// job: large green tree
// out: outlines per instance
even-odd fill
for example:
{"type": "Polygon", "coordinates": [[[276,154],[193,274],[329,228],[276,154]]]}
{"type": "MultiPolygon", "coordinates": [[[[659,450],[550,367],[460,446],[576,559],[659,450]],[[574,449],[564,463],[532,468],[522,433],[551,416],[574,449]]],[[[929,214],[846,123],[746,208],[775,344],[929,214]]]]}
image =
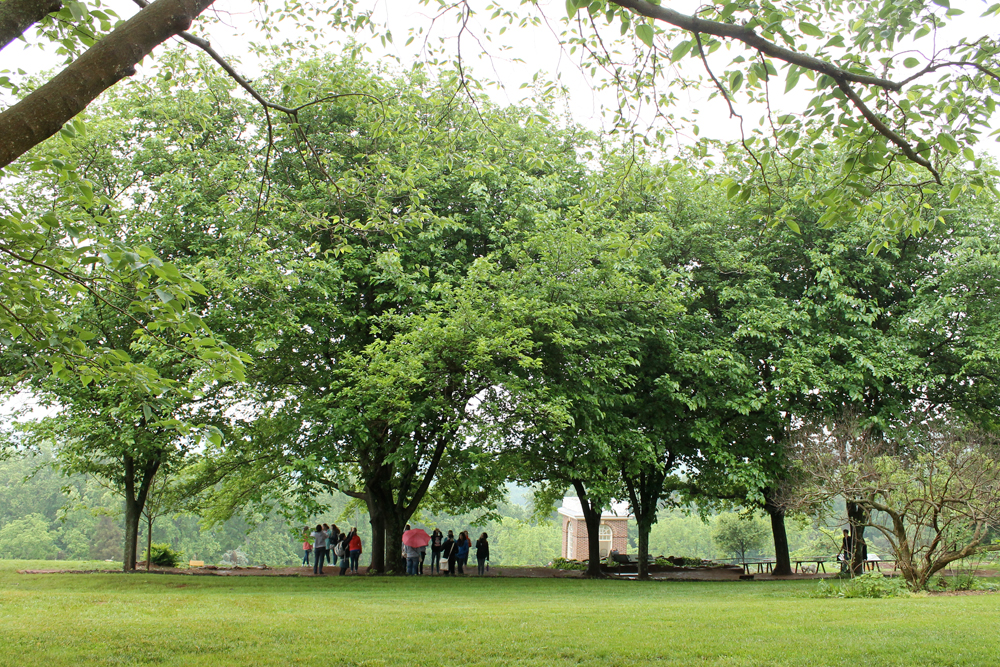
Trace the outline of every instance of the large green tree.
{"type": "Polygon", "coordinates": [[[261,477],[250,495],[271,492],[278,498],[290,488],[341,491],[366,503],[372,526],[373,569],[384,572],[397,566],[402,528],[434,484],[458,486],[449,497],[466,504],[491,503],[499,481],[485,466],[477,473],[475,450],[465,439],[476,418],[473,399],[496,384],[499,369],[522,362],[524,342],[503,320],[473,308],[463,285],[472,262],[504,244],[553,200],[565,201],[577,191],[579,171],[572,132],[552,132],[543,110],[498,110],[465,102],[448,82],[431,81],[420,74],[390,79],[348,59],[286,64],[274,79],[293,83],[280,94],[307,98],[320,90],[344,88],[365,93],[301,113],[310,137],[308,146],[288,138],[277,143],[272,170],[272,198],[251,242],[252,252],[214,259],[219,288],[230,305],[228,331],[239,332],[244,346],[258,354],[254,372],[242,395],[259,417],[243,446],[236,443],[220,455],[253,462],[261,477]]]}

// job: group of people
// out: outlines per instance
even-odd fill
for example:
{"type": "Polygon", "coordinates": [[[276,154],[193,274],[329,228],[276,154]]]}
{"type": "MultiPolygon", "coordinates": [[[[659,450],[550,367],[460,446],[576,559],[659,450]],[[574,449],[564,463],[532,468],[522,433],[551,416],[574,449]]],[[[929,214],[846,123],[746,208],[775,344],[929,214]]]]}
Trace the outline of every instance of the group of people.
{"type": "Polygon", "coordinates": [[[331,556],[340,567],[340,575],[344,575],[349,571],[353,574],[358,574],[358,564],[362,549],[362,542],[355,526],[346,533],[342,533],[336,525],[319,524],[311,534],[306,526],[303,545],[304,552],[303,565],[309,565],[310,552],[314,552],[313,574],[324,574],[323,569],[324,562],[331,563],[331,556]]]}
{"type": "MultiPolygon", "coordinates": [[[[353,574],[358,574],[358,563],[362,550],[362,542],[355,527],[345,534],[335,525],[320,524],[311,532],[307,526],[303,532],[303,545],[304,555],[302,564],[308,566],[312,553],[314,574],[323,574],[323,564],[332,562],[340,567],[340,575],[344,575],[349,571],[353,574]]],[[[467,531],[460,532],[457,538],[450,529],[446,534],[435,528],[427,545],[414,547],[403,543],[406,575],[422,575],[428,547],[431,554],[431,573],[449,576],[464,575],[473,544],[467,531]],[[441,561],[445,562],[446,570],[442,572],[441,561]]],[[[483,575],[488,571],[489,551],[488,535],[484,532],[474,544],[478,566],[478,574],[483,575]]],[[[410,530],[411,526],[407,525],[405,530],[410,530]]]]}
{"type": "MultiPolygon", "coordinates": [[[[448,569],[443,573],[447,576],[464,575],[472,545],[470,534],[463,530],[456,538],[450,529],[445,536],[440,529],[434,529],[428,545],[431,551],[431,574],[441,574],[441,562],[443,558],[448,569]]],[[[407,575],[423,574],[423,565],[427,547],[411,547],[404,544],[404,553],[407,565],[406,569],[407,575]]],[[[478,567],[478,574],[482,576],[488,570],[489,552],[488,534],[483,532],[475,544],[478,567]]],[[[407,531],[411,526],[407,525],[407,531]]]]}

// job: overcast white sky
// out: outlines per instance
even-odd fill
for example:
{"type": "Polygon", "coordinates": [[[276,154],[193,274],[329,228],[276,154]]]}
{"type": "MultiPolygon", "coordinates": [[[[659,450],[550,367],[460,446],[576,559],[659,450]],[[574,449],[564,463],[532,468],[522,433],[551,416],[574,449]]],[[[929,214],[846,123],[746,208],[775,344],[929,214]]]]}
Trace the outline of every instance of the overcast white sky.
{"type": "MultiPolygon", "coordinates": [[[[579,69],[579,54],[570,55],[560,43],[558,35],[564,28],[565,0],[538,0],[536,8],[518,6],[520,2],[510,0],[500,4],[516,7],[521,14],[545,17],[540,27],[510,28],[503,36],[497,35],[500,25],[495,21],[489,25],[495,39],[492,43],[476,40],[489,16],[486,12],[472,22],[462,41],[463,57],[479,76],[503,80],[503,90],[490,92],[498,103],[521,102],[531,98],[532,88],[521,89],[539,72],[558,78],[568,91],[570,98],[569,109],[575,121],[596,130],[608,127],[601,114],[602,106],[615,104],[612,93],[594,93],[591,78],[579,69]]],[[[390,52],[406,64],[419,57],[422,38],[416,39],[409,47],[405,46],[409,30],[421,26],[430,36],[430,44],[436,44],[438,37],[448,38],[446,45],[453,54],[458,44],[455,14],[433,22],[434,13],[416,0],[358,0],[358,11],[371,9],[376,21],[387,25],[394,35],[394,43],[384,48],[374,39],[372,59],[384,59],[390,52]]],[[[254,27],[252,11],[259,5],[242,0],[218,0],[211,11],[220,21],[207,27],[200,22],[192,31],[207,36],[224,56],[243,61],[239,68],[251,78],[260,66],[248,50],[248,43],[261,37],[254,27]]],[[[723,99],[707,100],[710,88],[678,92],[688,109],[701,111],[700,134],[728,140],[739,137],[738,121],[730,118],[723,99]]],[[[1000,33],[1000,20],[978,18],[988,5],[982,0],[954,0],[952,6],[966,11],[947,30],[939,34],[936,45],[953,42],[963,35],[972,38],[1000,33]]],[[[58,59],[33,49],[26,51],[13,45],[0,53],[0,69],[24,68],[34,72],[57,66],[58,59]]],[[[803,92],[781,101],[783,85],[772,86],[774,104],[790,110],[801,107],[809,97],[803,92]]],[[[107,0],[106,4],[125,18],[137,10],[129,0],[107,0]]],[[[319,39],[332,50],[340,49],[345,36],[329,33],[319,39]]],[[[755,124],[761,114],[760,110],[737,104],[737,110],[744,115],[748,124],[755,124]]],[[[703,3],[688,0],[673,0],[670,7],[691,12],[703,3]]],[[[731,56],[721,51],[711,60],[720,71],[731,56]]],[[[701,75],[703,71],[698,62],[692,59],[684,73],[701,75]]],[[[281,33],[281,37],[306,33],[288,20],[288,31],[281,33]]],[[[470,3],[483,12],[488,1],[474,0],[470,3]]]]}

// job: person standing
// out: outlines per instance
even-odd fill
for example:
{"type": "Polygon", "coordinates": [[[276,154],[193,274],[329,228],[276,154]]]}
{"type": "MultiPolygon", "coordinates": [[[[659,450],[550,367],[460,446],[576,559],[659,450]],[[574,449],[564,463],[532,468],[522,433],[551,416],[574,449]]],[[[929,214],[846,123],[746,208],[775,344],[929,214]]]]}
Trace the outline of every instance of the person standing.
{"type": "Polygon", "coordinates": [[[327,542],[328,536],[324,531],[322,525],[317,525],[315,530],[311,536],[314,542],[314,574],[323,574],[323,563],[326,556],[326,550],[325,546],[327,542]]]}
{"type": "Polygon", "coordinates": [[[442,546],[444,539],[444,537],[440,529],[435,528],[431,536],[430,546],[431,548],[431,566],[432,574],[440,574],[440,565],[442,546]]]}
{"type": "Polygon", "coordinates": [[[360,537],[357,532],[357,528],[353,527],[349,539],[349,546],[350,568],[352,574],[358,574],[358,564],[360,555],[362,552],[362,542],[360,537]]]}
{"type": "Polygon", "coordinates": [[[470,542],[466,532],[462,531],[459,535],[457,542],[457,564],[458,574],[464,575],[464,567],[467,563],[470,546],[470,542]]]}
{"type": "Polygon", "coordinates": [[[349,568],[350,539],[347,534],[339,534],[339,537],[337,547],[337,556],[339,560],[340,570],[340,576],[344,576],[349,568]]]}
{"type": "Polygon", "coordinates": [[[313,547],[310,538],[310,534],[308,526],[306,526],[303,531],[302,535],[303,539],[303,545],[304,555],[302,565],[309,566],[310,554],[313,547]]]}
{"type": "Polygon", "coordinates": [[[417,574],[419,558],[419,553],[418,549],[409,545],[404,545],[404,554],[406,561],[406,576],[412,576],[417,574]]]}
{"type": "Polygon", "coordinates": [[[485,573],[485,565],[489,558],[489,550],[488,535],[484,531],[476,543],[476,553],[478,565],[478,574],[482,577],[485,573]]]}
{"type": "Polygon", "coordinates": [[[442,544],[442,556],[447,560],[447,567],[446,576],[454,576],[457,557],[457,543],[453,535],[453,531],[449,530],[446,538],[442,544]]]}
{"type": "Polygon", "coordinates": [[[851,536],[848,529],[843,529],[843,534],[841,550],[841,572],[849,572],[851,568],[851,564],[853,556],[853,546],[851,536]]]}

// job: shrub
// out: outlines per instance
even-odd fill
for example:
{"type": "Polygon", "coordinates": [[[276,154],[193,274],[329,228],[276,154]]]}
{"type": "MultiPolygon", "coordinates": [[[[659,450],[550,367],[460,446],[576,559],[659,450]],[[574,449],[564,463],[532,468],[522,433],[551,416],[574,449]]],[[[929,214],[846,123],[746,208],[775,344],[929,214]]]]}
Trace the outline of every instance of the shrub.
{"type": "Polygon", "coordinates": [[[220,560],[220,564],[224,566],[235,567],[244,567],[248,565],[249,561],[245,554],[240,549],[235,549],[225,553],[220,560]]]}
{"type": "Polygon", "coordinates": [[[178,567],[183,561],[183,552],[173,550],[170,545],[165,543],[161,544],[156,543],[152,543],[146,557],[149,563],[164,567],[178,567]]]}
{"type": "Polygon", "coordinates": [[[565,570],[586,570],[588,565],[588,561],[571,560],[563,558],[556,558],[553,562],[552,566],[554,569],[565,570]]]}
{"type": "Polygon", "coordinates": [[[844,598],[887,598],[904,596],[909,593],[903,580],[898,578],[888,578],[879,572],[870,572],[849,580],[839,586],[831,586],[826,579],[820,581],[816,590],[812,593],[812,597],[823,598],[839,597],[844,598]]]}

